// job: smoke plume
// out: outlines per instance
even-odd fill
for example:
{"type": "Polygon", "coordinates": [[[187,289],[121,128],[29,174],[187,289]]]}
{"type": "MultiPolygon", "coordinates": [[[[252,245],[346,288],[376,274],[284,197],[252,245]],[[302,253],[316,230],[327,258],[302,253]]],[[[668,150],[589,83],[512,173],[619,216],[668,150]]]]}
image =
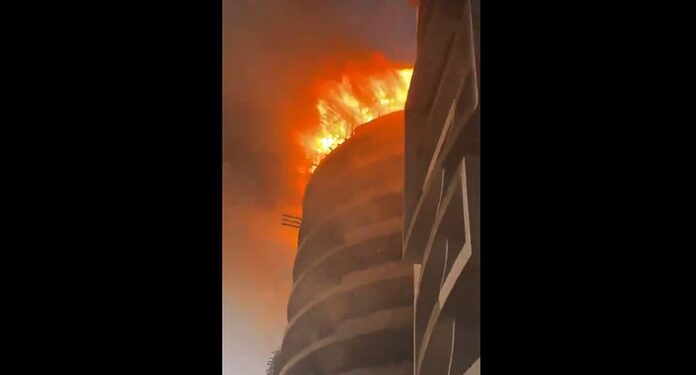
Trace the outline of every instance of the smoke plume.
{"type": "Polygon", "coordinates": [[[369,1],[285,0],[224,0],[223,13],[223,278],[224,375],[247,375],[263,373],[270,353],[279,346],[286,321],[285,311],[292,282],[292,271],[297,231],[280,225],[280,214],[301,215],[302,192],[309,175],[300,171],[307,160],[297,136],[316,124],[314,89],[318,80],[336,78],[344,65],[380,51],[393,60],[412,63],[415,45],[415,11],[404,1],[382,0],[369,1]]]}

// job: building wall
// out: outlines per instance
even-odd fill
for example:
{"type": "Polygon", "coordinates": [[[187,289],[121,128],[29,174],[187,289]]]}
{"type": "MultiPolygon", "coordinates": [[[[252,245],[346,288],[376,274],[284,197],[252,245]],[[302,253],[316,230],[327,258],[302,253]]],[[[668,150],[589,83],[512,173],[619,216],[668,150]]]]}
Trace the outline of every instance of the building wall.
{"type": "Polygon", "coordinates": [[[413,322],[413,274],[411,265],[402,261],[403,157],[403,111],[379,118],[356,129],[356,134],[325,158],[315,172],[306,190],[303,202],[303,217],[293,275],[294,283],[288,305],[288,322],[279,358],[282,375],[317,375],[340,374],[349,375],[410,374],[412,369],[411,329],[413,322]]]}
{"type": "Polygon", "coordinates": [[[414,324],[412,334],[414,357],[412,372],[416,375],[453,375],[480,373],[480,241],[480,207],[479,32],[479,0],[421,0],[418,5],[418,38],[417,58],[405,111],[405,168],[403,258],[414,264],[414,324]]]}

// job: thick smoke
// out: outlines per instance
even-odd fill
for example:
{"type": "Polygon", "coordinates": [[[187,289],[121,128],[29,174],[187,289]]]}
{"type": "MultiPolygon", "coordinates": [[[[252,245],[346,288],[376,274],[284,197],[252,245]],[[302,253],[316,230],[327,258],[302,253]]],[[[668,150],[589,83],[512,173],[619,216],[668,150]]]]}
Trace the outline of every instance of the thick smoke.
{"type": "Polygon", "coordinates": [[[394,60],[412,63],[415,44],[415,12],[404,1],[384,0],[365,1],[289,0],[224,0],[223,59],[223,156],[224,160],[223,187],[224,359],[224,375],[248,375],[263,372],[269,355],[280,343],[286,321],[285,311],[292,282],[292,265],[295,253],[297,231],[280,225],[280,213],[300,215],[302,194],[308,176],[299,172],[305,164],[305,156],[297,136],[314,124],[314,88],[317,80],[334,78],[345,63],[379,51],[394,60]]]}

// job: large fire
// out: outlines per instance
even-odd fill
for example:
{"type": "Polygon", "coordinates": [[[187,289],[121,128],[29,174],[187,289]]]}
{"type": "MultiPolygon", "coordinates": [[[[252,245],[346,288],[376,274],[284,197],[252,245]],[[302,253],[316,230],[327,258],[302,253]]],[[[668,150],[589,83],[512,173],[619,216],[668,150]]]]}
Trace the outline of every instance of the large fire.
{"type": "Polygon", "coordinates": [[[403,110],[405,103],[412,75],[413,69],[400,67],[382,61],[376,66],[347,69],[339,81],[330,81],[325,83],[319,88],[316,106],[319,122],[314,131],[304,136],[303,141],[307,156],[310,163],[309,172],[313,172],[319,164],[331,151],[351,137],[356,128],[379,117],[396,111],[403,110]]]}

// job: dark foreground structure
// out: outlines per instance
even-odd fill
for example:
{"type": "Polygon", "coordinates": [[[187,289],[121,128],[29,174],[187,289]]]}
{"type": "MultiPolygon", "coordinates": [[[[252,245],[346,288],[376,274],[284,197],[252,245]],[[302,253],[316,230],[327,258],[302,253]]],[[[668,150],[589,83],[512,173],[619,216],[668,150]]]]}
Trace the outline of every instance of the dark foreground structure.
{"type": "Polygon", "coordinates": [[[413,266],[402,261],[403,162],[404,112],[397,112],[377,119],[358,128],[354,135],[325,158],[315,172],[305,192],[298,250],[293,271],[293,286],[288,305],[288,323],[277,363],[281,375],[405,375],[413,372],[412,354],[413,300],[413,266]]]}
{"type": "Polygon", "coordinates": [[[403,258],[414,265],[414,280],[413,375],[468,375],[480,373],[480,207],[480,196],[479,37],[479,0],[421,0],[418,5],[418,53],[405,110],[405,185],[403,258]]]}

